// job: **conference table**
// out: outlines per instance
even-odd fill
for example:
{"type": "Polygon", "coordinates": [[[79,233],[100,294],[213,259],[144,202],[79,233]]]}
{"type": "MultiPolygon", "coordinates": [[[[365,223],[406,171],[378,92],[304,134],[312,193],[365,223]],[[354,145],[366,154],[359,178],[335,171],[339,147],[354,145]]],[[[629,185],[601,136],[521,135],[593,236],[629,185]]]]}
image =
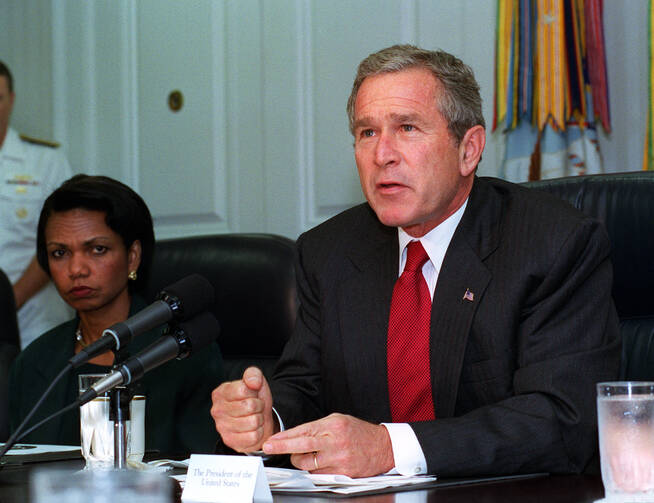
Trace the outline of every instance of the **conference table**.
{"type": "MultiPolygon", "coordinates": [[[[414,490],[334,499],[328,496],[273,494],[274,503],[325,503],[331,501],[366,503],[466,503],[474,502],[491,503],[507,502],[536,503],[591,503],[603,498],[604,491],[600,476],[590,475],[544,475],[527,478],[512,479],[497,481],[484,481],[462,484],[449,484],[457,481],[445,479],[435,483],[431,486],[414,490]]],[[[0,472],[0,503],[24,503],[29,501],[29,474],[33,469],[44,468],[80,469],[84,464],[81,460],[32,463],[19,466],[4,467],[0,472]]]]}
{"type": "Polygon", "coordinates": [[[316,497],[281,495],[273,494],[274,503],[325,503],[330,500],[363,503],[477,503],[511,503],[515,502],[526,503],[592,503],[604,497],[604,491],[600,476],[578,475],[557,475],[553,476],[541,476],[533,478],[455,485],[436,486],[424,489],[339,499],[315,496],[316,497]]]}

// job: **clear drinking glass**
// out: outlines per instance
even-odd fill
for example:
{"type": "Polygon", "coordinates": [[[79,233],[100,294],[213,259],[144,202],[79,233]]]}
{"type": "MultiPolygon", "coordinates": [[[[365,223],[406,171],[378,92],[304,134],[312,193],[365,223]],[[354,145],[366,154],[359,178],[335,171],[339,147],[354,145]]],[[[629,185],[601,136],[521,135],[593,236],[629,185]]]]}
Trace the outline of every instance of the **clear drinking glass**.
{"type": "Polygon", "coordinates": [[[607,502],[654,502],[654,382],[604,382],[597,384],[597,402],[599,439],[602,479],[604,484],[607,502]]]}
{"type": "Polygon", "coordinates": [[[128,430],[127,453],[128,466],[142,462],[145,450],[145,433],[144,429],[145,419],[145,411],[146,397],[143,395],[135,395],[130,402],[130,418],[128,430]]]}
{"type": "MultiPolygon", "coordinates": [[[[114,422],[109,419],[110,415],[109,393],[107,392],[97,397],[80,408],[80,425],[82,453],[86,461],[86,469],[111,469],[114,465],[114,422]]],[[[130,420],[126,423],[127,437],[127,455],[128,467],[138,465],[143,458],[145,443],[144,425],[145,421],[145,395],[135,395],[130,402],[130,420]]],[[[107,374],[82,374],[78,376],[79,392],[81,394],[107,374]]]]}

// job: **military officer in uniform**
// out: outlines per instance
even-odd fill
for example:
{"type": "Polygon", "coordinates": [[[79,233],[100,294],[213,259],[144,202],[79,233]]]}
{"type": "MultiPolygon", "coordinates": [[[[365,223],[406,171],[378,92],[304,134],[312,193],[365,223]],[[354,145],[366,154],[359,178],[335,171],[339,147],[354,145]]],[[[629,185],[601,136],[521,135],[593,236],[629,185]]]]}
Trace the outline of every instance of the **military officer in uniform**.
{"type": "Polygon", "coordinates": [[[70,318],[71,312],[61,299],[48,277],[35,260],[36,227],[44,199],[65,180],[71,177],[71,169],[63,154],[53,144],[20,135],[8,125],[15,97],[13,90],[13,78],[7,66],[0,61],[0,269],[4,270],[14,286],[22,349],[47,330],[70,318]]]}

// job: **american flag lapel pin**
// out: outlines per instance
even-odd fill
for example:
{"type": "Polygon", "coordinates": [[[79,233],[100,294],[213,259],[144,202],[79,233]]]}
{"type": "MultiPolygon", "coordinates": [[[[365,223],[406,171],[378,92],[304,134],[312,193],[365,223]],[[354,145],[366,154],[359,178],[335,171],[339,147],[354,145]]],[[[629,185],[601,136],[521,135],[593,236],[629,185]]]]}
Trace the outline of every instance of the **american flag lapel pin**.
{"type": "Polygon", "coordinates": [[[474,301],[474,293],[472,292],[468,289],[466,289],[466,291],[463,296],[463,300],[472,301],[470,302],[474,301]]]}

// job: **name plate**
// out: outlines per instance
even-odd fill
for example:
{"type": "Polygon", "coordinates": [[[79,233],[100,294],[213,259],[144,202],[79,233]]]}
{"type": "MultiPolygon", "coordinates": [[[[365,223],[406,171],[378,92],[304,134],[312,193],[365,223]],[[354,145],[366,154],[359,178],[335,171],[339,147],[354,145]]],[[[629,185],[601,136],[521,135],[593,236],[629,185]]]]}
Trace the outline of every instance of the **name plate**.
{"type": "Polygon", "coordinates": [[[273,501],[272,496],[264,469],[262,459],[257,456],[236,456],[191,454],[185,484],[181,500],[187,503],[267,503],[273,501]]]}

